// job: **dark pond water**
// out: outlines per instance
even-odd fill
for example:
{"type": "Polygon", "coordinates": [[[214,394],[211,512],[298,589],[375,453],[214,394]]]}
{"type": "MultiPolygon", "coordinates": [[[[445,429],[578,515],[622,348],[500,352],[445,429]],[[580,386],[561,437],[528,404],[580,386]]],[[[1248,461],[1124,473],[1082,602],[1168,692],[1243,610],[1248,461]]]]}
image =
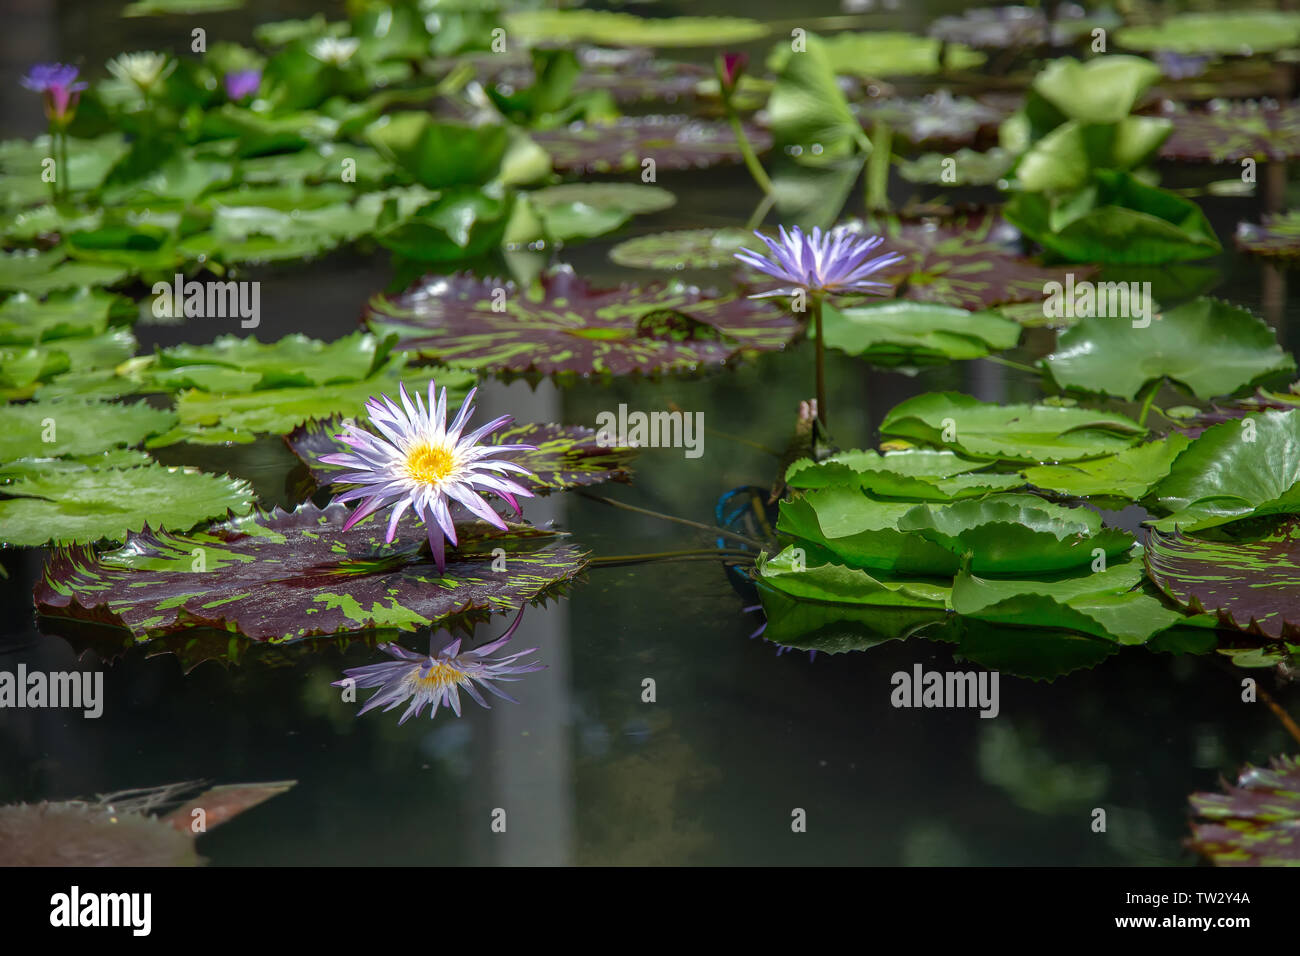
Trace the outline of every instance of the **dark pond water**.
{"type": "MultiPolygon", "coordinates": [[[[58,711],[0,713],[0,802],[63,798],[201,777],[221,782],[295,779],[295,789],[202,838],[198,848],[214,864],[691,863],[1046,864],[1188,864],[1186,795],[1288,747],[1286,736],[1262,704],[1240,704],[1239,677],[1210,660],[1126,650],[1097,667],[1046,683],[1002,677],[999,717],[982,721],[974,711],[894,709],[890,675],[914,667],[963,669],[947,645],[914,639],[846,655],[777,654],[772,644],[747,638],[757,625],[717,563],[693,561],[595,569],[564,599],[527,613],[516,644],[537,647],[550,668],[515,686],[522,703],[396,726],[395,714],[357,716],[329,685],[343,668],[380,659],[368,649],[254,657],[238,668],[208,662],[186,675],[175,658],[134,651],[106,666],[104,717],[75,720],[58,711]],[[1107,833],[1089,828],[1095,806],[1108,810],[1107,833]],[[508,811],[507,833],[489,828],[496,807],[508,811]],[[791,832],[793,809],[807,811],[807,833],[791,832]],[[641,701],[645,678],[656,681],[657,701],[641,701]]],[[[648,450],[638,459],[634,486],[597,489],[630,503],[710,523],[717,496],[738,485],[772,483],[777,460],[755,446],[784,447],[799,403],[811,390],[812,352],[799,348],[705,378],[571,387],[489,384],[481,412],[593,425],[598,412],[618,408],[703,410],[708,430],[703,457],[687,460],[680,450],[648,450]]],[[[0,40],[4,133],[30,135],[41,119],[12,80],[31,59],[81,59],[93,65],[119,50],[180,45],[168,20],[117,20],[118,2],[21,3],[0,40]]],[[[963,363],[910,377],[831,356],[830,391],[838,441],[844,448],[874,445],[877,425],[890,406],[920,391],[952,387],[995,402],[1035,397],[1037,380],[988,362],[963,363]]],[[[263,275],[263,341],[295,330],[331,339],[354,329],[362,303],[390,280],[385,258],[341,257],[263,275]]],[[[744,224],[757,195],[742,170],[661,175],[680,198],[676,208],[639,220],[610,239],[563,251],[576,270],[601,280],[632,277],[606,261],[608,246],[640,231],[744,224]]],[[[680,527],[568,494],[528,504],[532,521],[553,520],[598,556],[708,547],[708,538],[680,527]]],[[[37,632],[29,593],[45,554],[8,552],[4,557],[0,669],[21,662],[51,670],[74,667],[75,651],[64,639],[37,632]]],[[[1289,344],[1300,332],[1282,273],[1228,253],[1209,291],[1265,314],[1289,344]]],[[[179,459],[249,477],[266,500],[281,500],[293,460],[277,438],[239,449],[188,449],[179,459]]],[[[301,14],[313,5],[278,1],[207,19],[212,38],[245,38],[251,23],[301,14]]],[[[226,327],[138,327],[142,347],[211,339],[226,327]]],[[[1256,200],[1222,199],[1206,203],[1220,237],[1258,213],[1256,200]]],[[[880,15],[880,26],[917,29],[951,2],[880,15]]],[[[666,13],[737,12],[739,4],[716,1],[655,5],[666,13]]],[[[785,20],[789,6],[768,0],[744,4],[744,14],[785,20]]],[[[1029,361],[1051,349],[1051,335],[1030,335],[1014,359],[1029,361]]],[[[800,15],[838,14],[834,2],[800,4],[800,15]]]]}

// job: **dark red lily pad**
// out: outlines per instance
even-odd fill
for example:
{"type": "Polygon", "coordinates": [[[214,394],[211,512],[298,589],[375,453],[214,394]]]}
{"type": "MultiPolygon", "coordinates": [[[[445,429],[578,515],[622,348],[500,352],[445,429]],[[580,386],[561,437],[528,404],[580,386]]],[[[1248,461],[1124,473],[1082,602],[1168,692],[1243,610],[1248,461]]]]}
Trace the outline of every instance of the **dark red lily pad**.
{"type": "Polygon", "coordinates": [[[979,49],[1027,49],[1047,45],[1050,39],[1055,45],[1069,44],[1095,26],[1108,26],[1117,21],[1115,17],[1102,18],[1091,16],[1081,8],[1061,3],[1055,7],[1054,21],[1050,24],[1044,10],[1023,6],[1005,6],[967,10],[963,14],[938,17],[928,31],[929,35],[949,43],[959,43],[979,49]]]}
{"type": "Polygon", "coordinates": [[[1195,814],[1203,820],[1192,824],[1193,835],[1186,843],[1218,866],[1300,866],[1300,758],[1289,756],[1271,758],[1268,767],[1247,766],[1241,773],[1235,786],[1224,785],[1224,793],[1200,792],[1191,795],[1189,801],[1195,814]]]}
{"type": "Polygon", "coordinates": [[[980,311],[999,304],[1043,300],[1045,282],[1064,282],[1066,270],[1074,273],[1076,281],[1096,272],[1093,266],[1046,267],[1018,254],[1013,243],[1019,234],[1001,218],[987,212],[943,222],[924,220],[912,222],[893,219],[884,226],[885,248],[907,255],[907,261],[892,268],[886,278],[896,283],[898,296],[911,300],[936,303],[980,311]]]}
{"type": "Polygon", "coordinates": [[[407,630],[446,624],[472,614],[507,613],[574,579],[586,565],[586,555],[573,545],[559,543],[556,533],[521,524],[501,533],[482,522],[457,524],[460,546],[448,551],[446,571],[440,576],[428,550],[426,529],[405,513],[392,544],[384,543],[387,512],[367,518],[346,532],[341,527],[352,509],[335,503],[322,510],[308,503],[293,512],[258,513],[185,535],[146,531],[130,536],[124,548],[103,555],[84,545],[55,549],[34,592],[38,612],[46,616],[123,627],[139,641],[194,628],[220,628],[258,641],[287,642],[315,636],[379,628],[407,630]]]}
{"type": "MultiPolygon", "coordinates": [[[[743,157],[728,123],[703,121],[681,116],[639,116],[621,118],[609,125],[572,124],[562,129],[531,132],[531,137],[551,155],[555,170],[569,173],[622,172],[640,170],[645,159],[654,159],[657,170],[681,170],[707,167],[725,163],[740,163],[743,157]]],[[[772,146],[772,136],[760,127],[746,126],[745,133],[756,152],[762,153],[772,146]]]]}
{"type": "Polygon", "coordinates": [[[996,145],[998,127],[1015,109],[1003,101],[993,104],[967,97],[955,97],[945,89],[923,97],[874,100],[860,107],[858,111],[868,132],[876,121],[886,122],[894,134],[917,146],[940,150],[980,144],[991,146],[996,145]]]}
{"type": "Polygon", "coordinates": [[[1217,109],[1193,112],[1177,110],[1164,114],[1174,122],[1172,131],[1159,150],[1159,156],[1164,159],[1216,163],[1238,163],[1247,158],[1262,161],[1283,162],[1300,157],[1300,104],[1273,106],[1254,103],[1237,103],[1217,109]]]}
{"type": "Polygon", "coordinates": [[[1264,215],[1260,224],[1240,222],[1235,235],[1235,241],[1238,248],[1246,252],[1267,257],[1291,259],[1300,257],[1300,211],[1290,211],[1276,215],[1264,215]]]}
{"type": "MultiPolygon", "coordinates": [[[[494,444],[532,444],[537,450],[498,454],[497,459],[513,461],[533,471],[533,476],[510,476],[513,480],[538,493],[592,485],[611,480],[630,482],[629,462],[637,454],[635,449],[624,447],[603,447],[598,443],[596,431],[585,427],[538,423],[509,426],[491,437],[494,444]]],[[[339,419],[309,421],[284,438],[291,451],[306,464],[313,478],[320,486],[330,484],[338,473],[347,469],[319,462],[322,456],[349,451],[348,446],[332,437],[340,431],[339,419]]]]}
{"type": "Polygon", "coordinates": [[[510,283],[459,274],[451,277],[428,277],[397,297],[376,296],[368,306],[365,321],[379,335],[398,334],[398,348],[416,353],[424,359],[456,367],[523,374],[570,375],[684,372],[727,362],[742,352],[779,350],[787,344],[800,326],[790,312],[773,302],[732,295],[718,296],[685,284],[658,282],[597,290],[566,269],[542,276],[539,290],[519,291],[510,283]],[[501,301],[505,309],[493,309],[501,301]]]}
{"type": "Polygon", "coordinates": [[[1295,641],[1300,638],[1300,606],[1294,598],[1300,591],[1300,518],[1288,517],[1259,537],[1240,540],[1212,540],[1178,532],[1166,533],[1153,529],[1144,552],[1149,578],[1176,603],[1190,612],[1216,614],[1222,625],[1268,639],[1295,641]]]}

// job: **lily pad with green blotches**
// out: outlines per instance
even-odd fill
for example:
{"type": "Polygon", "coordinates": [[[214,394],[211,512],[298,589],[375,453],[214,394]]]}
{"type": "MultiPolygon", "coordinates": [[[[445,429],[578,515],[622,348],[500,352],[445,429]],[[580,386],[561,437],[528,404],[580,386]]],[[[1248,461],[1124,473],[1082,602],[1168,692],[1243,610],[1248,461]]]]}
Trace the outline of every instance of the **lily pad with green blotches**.
{"type": "MultiPolygon", "coordinates": [[[[646,160],[654,160],[656,170],[686,170],[742,161],[742,155],[731,127],[727,123],[697,120],[686,116],[649,116],[623,117],[608,125],[574,123],[559,129],[533,131],[531,138],[550,155],[557,171],[568,173],[604,173],[641,171],[646,160]]],[[[763,153],[772,145],[771,135],[759,127],[746,126],[746,137],[756,152],[763,153]]]]}
{"type": "Polygon", "coordinates": [[[1160,148],[1159,157],[1166,159],[1239,165],[1243,159],[1251,158],[1258,162],[1283,162],[1300,157],[1300,105],[1273,106],[1254,103],[1232,103],[1216,108],[1196,112],[1177,111],[1166,114],[1173,122],[1173,130],[1160,148]]]}
{"type": "Polygon", "coordinates": [[[11,545],[38,546],[52,541],[60,543],[88,543],[104,538],[123,541],[129,532],[149,527],[185,530],[201,522],[249,512],[255,498],[251,487],[243,480],[201,472],[196,469],[151,464],[134,468],[62,467],[39,473],[28,472],[0,485],[0,516],[0,541],[11,545]]]}
{"type": "Polygon", "coordinates": [[[841,308],[825,305],[823,319],[826,345],[882,366],[942,364],[947,361],[973,359],[1014,347],[1022,331],[1021,326],[991,311],[973,312],[960,308],[929,303],[896,300],[841,308]]]}
{"type": "MultiPolygon", "coordinates": [[[[882,248],[902,253],[908,258],[881,275],[886,280],[896,283],[899,297],[980,311],[1002,303],[1043,300],[1045,283],[1065,281],[1064,267],[1044,267],[1018,254],[1011,244],[1017,235],[1009,225],[993,215],[977,215],[941,223],[933,221],[901,222],[895,218],[886,221],[881,233],[886,239],[882,248]]],[[[1073,266],[1076,281],[1091,275],[1094,270],[1090,267],[1073,266]]]]}
{"type": "Polygon", "coordinates": [[[422,358],[450,366],[503,372],[570,375],[681,372],[725,362],[743,352],[783,349],[799,326],[789,312],[771,303],[733,295],[716,296],[682,284],[655,283],[596,290],[570,271],[560,270],[541,276],[538,289],[518,290],[513,284],[468,276],[428,277],[398,297],[376,296],[367,308],[366,322],[378,335],[398,334],[398,347],[417,353],[422,358]]]}
{"type": "Polygon", "coordinates": [[[1221,423],[1206,430],[1174,461],[1169,474],[1155,488],[1151,495],[1161,508],[1174,513],[1151,523],[1160,530],[1199,531],[1250,517],[1300,512],[1300,410],[1272,410],[1221,423]]]}
{"type": "Polygon", "coordinates": [[[0,252],[0,289],[11,289],[37,296],[59,290],[112,285],[126,278],[131,270],[119,265],[90,262],[68,261],[66,252],[59,248],[41,252],[22,250],[10,253],[0,252]]]}
{"type": "Polygon", "coordinates": [[[165,431],[176,422],[176,414],[141,403],[125,404],[73,400],[69,399],[0,406],[0,463],[22,458],[47,458],[98,453],[120,446],[137,444],[149,436],[165,431]]]}
{"type": "Polygon", "coordinates": [[[636,215],[658,212],[671,207],[676,201],[675,195],[669,191],[655,186],[626,183],[573,183],[544,188],[528,193],[528,198],[540,217],[548,235],[560,240],[598,236],[617,228],[636,215]]]}
{"type": "MultiPolygon", "coordinates": [[[[959,43],[945,44],[938,39],[899,32],[873,31],[853,33],[839,33],[821,39],[835,73],[869,77],[912,76],[930,75],[946,70],[962,70],[977,67],[985,61],[985,55],[959,43]]],[[[782,43],[773,48],[766,65],[774,71],[780,71],[792,55],[790,43],[782,43]]]]}
{"type": "Polygon", "coordinates": [[[857,110],[868,128],[875,122],[885,122],[894,134],[914,145],[938,149],[951,149],[971,145],[980,140],[995,142],[999,125],[1011,114],[1011,110],[1000,105],[993,105],[968,97],[955,97],[947,89],[917,98],[897,98],[872,100],[857,110]]]}
{"type": "Polygon", "coordinates": [[[1186,54],[1206,53],[1248,56],[1300,46],[1300,14],[1287,11],[1263,10],[1245,10],[1228,12],[1185,13],[1165,18],[1159,24],[1124,26],[1115,33],[1115,42],[1125,48],[1142,51],[1163,51],[1186,54]]]}
{"type": "Polygon", "coordinates": [[[573,580],[586,566],[585,554],[551,532],[519,524],[504,533],[481,522],[458,526],[459,546],[448,550],[445,573],[440,575],[428,551],[426,529],[406,513],[398,523],[395,541],[385,544],[387,517],[372,516],[343,531],[350,509],[340,504],[321,509],[307,503],[293,512],[255,513],[188,534],[146,532],[131,536],[121,550],[98,555],[87,547],[59,548],[52,554],[34,594],[39,613],[49,616],[125,627],[138,641],[202,627],[225,629],[258,641],[285,642],[314,636],[382,627],[408,631],[447,624],[471,614],[508,613],[573,580]]]}
{"type": "Polygon", "coordinates": [[[1295,838],[1300,825],[1300,757],[1279,756],[1271,758],[1268,767],[1247,766],[1239,776],[1235,786],[1224,785],[1224,793],[1200,792],[1190,795],[1189,801],[1194,812],[1200,819],[1192,824],[1193,835],[1186,843],[1218,866],[1300,866],[1300,842],[1295,838]]]}
{"type": "MultiPolygon", "coordinates": [[[[1060,386],[1133,399],[1150,383],[1168,379],[1185,387],[1202,400],[1229,395],[1261,381],[1295,372],[1295,360],[1278,345],[1273,328],[1249,311],[1217,299],[1203,297],[1156,315],[1145,327],[1135,327],[1134,309],[1111,309],[1118,317],[1088,316],[1060,335],[1057,348],[1043,363],[1060,386]]],[[[1102,283],[1098,291],[1099,298],[1108,284],[1102,283]]]]}
{"type": "Polygon", "coordinates": [[[952,187],[993,185],[1004,179],[1014,164],[1016,156],[1008,151],[995,147],[983,152],[967,149],[960,149],[950,154],[942,153],[927,153],[912,159],[895,161],[900,175],[910,182],[952,187]]]}
{"type": "Polygon", "coordinates": [[[735,253],[742,248],[754,245],[756,240],[752,232],[740,228],[679,230],[642,236],[622,242],[612,248],[609,254],[612,261],[622,266],[669,271],[728,268],[736,265],[735,253]]]}
{"type": "Polygon", "coordinates": [[[1300,586],[1300,519],[1288,516],[1270,529],[1249,537],[1227,540],[1209,540],[1177,530],[1170,533],[1154,530],[1148,539],[1146,556],[1148,576],[1171,600],[1191,612],[1216,615],[1223,626],[1270,639],[1296,642],[1300,635],[1300,610],[1293,597],[1300,586]]]}
{"type": "Polygon", "coordinates": [[[1300,257],[1300,211],[1289,211],[1276,215],[1265,215],[1259,224],[1244,222],[1239,223],[1235,235],[1235,241],[1238,248],[1246,252],[1263,256],[1289,259],[1300,257]]]}
{"type": "Polygon", "coordinates": [[[1170,627],[1187,621],[1187,617],[1142,588],[1146,576],[1139,546],[1133,552],[1108,563],[1099,570],[1096,557],[1092,563],[1061,572],[1036,574],[1031,577],[1003,578],[982,577],[965,571],[958,572],[953,585],[951,608],[960,614],[1003,625],[1061,628],[1127,644],[1141,644],[1170,627]]]}
{"type": "Polygon", "coordinates": [[[1042,404],[1003,404],[986,402],[955,392],[921,394],[894,407],[881,423],[881,434],[947,448],[971,458],[1000,460],[1038,464],[1098,457],[1122,451],[1147,433],[1145,428],[1123,415],[1080,408],[1042,404]]]}
{"type": "Polygon", "coordinates": [[[516,11],[506,14],[505,21],[509,34],[530,45],[557,41],[566,43],[585,42],[610,46],[649,47],[715,47],[721,44],[737,44],[759,39],[768,33],[769,28],[756,20],[738,17],[687,17],[645,18],[623,13],[577,9],[516,11]]]}
{"type": "Polygon", "coordinates": [[[909,449],[881,454],[872,450],[840,452],[816,462],[807,458],[797,460],[786,470],[785,481],[791,487],[805,490],[844,485],[860,488],[879,498],[919,501],[945,501],[982,496],[994,491],[1007,491],[1024,483],[1019,475],[1005,475],[986,472],[990,462],[967,460],[951,452],[926,449],[909,449]]]}
{"type": "Polygon", "coordinates": [[[1022,473],[1029,483],[1037,488],[1073,497],[1118,498],[1134,502],[1141,499],[1168,474],[1174,461],[1191,442],[1186,436],[1175,432],[1165,438],[1125,449],[1114,455],[1064,464],[1039,465],[1023,469],[1022,473]]]}
{"type": "MultiPolygon", "coordinates": [[[[607,447],[599,444],[596,431],[580,426],[531,423],[511,425],[492,434],[490,444],[528,444],[536,446],[536,450],[499,454],[497,460],[516,462],[532,472],[529,476],[511,476],[513,480],[539,493],[591,485],[611,480],[630,481],[629,463],[636,453],[635,449],[624,447],[607,447]]],[[[349,447],[333,438],[341,430],[338,419],[310,421],[285,437],[285,442],[297,457],[306,464],[314,480],[322,486],[335,482],[335,476],[347,469],[320,462],[321,456],[350,451],[349,447]]]]}

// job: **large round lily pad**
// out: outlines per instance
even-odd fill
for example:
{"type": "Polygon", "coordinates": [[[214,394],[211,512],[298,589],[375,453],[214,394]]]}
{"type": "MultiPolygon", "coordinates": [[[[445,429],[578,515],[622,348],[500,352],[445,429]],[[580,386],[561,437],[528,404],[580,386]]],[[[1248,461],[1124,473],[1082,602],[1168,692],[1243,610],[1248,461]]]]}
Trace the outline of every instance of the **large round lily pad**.
{"type": "Polygon", "coordinates": [[[1281,756],[1270,759],[1268,767],[1247,766],[1240,774],[1235,786],[1224,785],[1224,793],[1201,792],[1192,794],[1188,800],[1198,819],[1192,826],[1193,834],[1187,844],[1219,866],[1300,866],[1300,842],[1295,837],[1300,825],[1300,757],[1281,756]]]}
{"type": "Polygon", "coordinates": [[[1300,157],[1300,106],[1293,104],[1282,106],[1247,103],[1232,103],[1220,108],[1193,112],[1177,111],[1166,114],[1173,122],[1172,132],[1160,147],[1159,156],[1164,159],[1237,164],[1248,158],[1260,161],[1283,162],[1300,157]]]}
{"type": "Polygon", "coordinates": [[[824,325],[826,345],[883,366],[916,366],[979,358],[1015,346],[1022,332],[1021,326],[991,311],[971,312],[965,309],[928,303],[895,300],[840,308],[824,306],[824,325]]]}
{"type": "Polygon", "coordinates": [[[366,321],[379,335],[398,334],[400,347],[417,353],[423,358],[456,367],[520,373],[585,375],[595,373],[619,374],[691,371],[706,365],[724,363],[741,352],[783,349],[799,326],[790,313],[770,301],[709,294],[689,285],[657,283],[597,290],[568,270],[543,275],[538,290],[518,290],[510,283],[478,279],[466,274],[427,278],[398,297],[376,296],[367,308],[366,321]]]}
{"type": "Polygon", "coordinates": [[[257,513],[187,535],[147,532],[131,536],[121,550],[99,555],[85,546],[56,549],[34,594],[41,615],[124,627],[139,641],[194,628],[225,629],[258,641],[278,642],[379,627],[406,630],[443,625],[466,614],[507,613],[574,579],[585,566],[585,555],[550,532],[520,524],[503,533],[482,522],[458,526],[459,546],[449,552],[445,574],[440,575],[427,548],[427,530],[407,514],[398,523],[395,541],[385,544],[386,518],[374,515],[343,531],[350,509],[337,503],[321,510],[308,503],[292,512],[257,513]]]}
{"type": "MultiPolygon", "coordinates": [[[[613,123],[601,125],[576,122],[560,129],[534,131],[530,135],[552,158],[555,170],[571,173],[604,173],[642,171],[646,160],[653,160],[656,171],[702,168],[723,163],[740,163],[742,155],[731,127],[727,123],[698,120],[680,116],[656,116],[621,117],[613,123]]],[[[747,126],[745,132],[750,143],[759,154],[772,146],[772,136],[759,127],[747,126]]]]}
{"type": "Polygon", "coordinates": [[[735,253],[742,248],[754,244],[754,234],[741,228],[679,230],[642,236],[619,243],[610,250],[609,256],[612,261],[622,266],[669,271],[728,268],[736,265],[735,253]]]}
{"type": "Polygon", "coordinates": [[[548,10],[542,9],[511,12],[506,17],[507,30],[529,44],[548,42],[585,42],[618,46],[668,47],[714,46],[755,41],[767,34],[769,28],[756,20],[739,17],[687,16],[659,18],[644,18],[630,14],[596,10],[574,9],[548,10]]]}
{"type": "Polygon", "coordinates": [[[1243,251],[1262,256],[1289,259],[1300,257],[1300,211],[1290,211],[1276,215],[1265,215],[1259,224],[1244,222],[1239,223],[1235,235],[1236,245],[1243,251]]]}
{"type": "Polygon", "coordinates": [[[1300,45],[1300,14],[1288,11],[1244,10],[1236,11],[1187,13],[1166,18],[1158,24],[1126,26],[1116,32],[1115,39],[1120,46],[1139,51],[1165,51],[1185,54],[1204,53],[1249,56],[1300,45]]]}

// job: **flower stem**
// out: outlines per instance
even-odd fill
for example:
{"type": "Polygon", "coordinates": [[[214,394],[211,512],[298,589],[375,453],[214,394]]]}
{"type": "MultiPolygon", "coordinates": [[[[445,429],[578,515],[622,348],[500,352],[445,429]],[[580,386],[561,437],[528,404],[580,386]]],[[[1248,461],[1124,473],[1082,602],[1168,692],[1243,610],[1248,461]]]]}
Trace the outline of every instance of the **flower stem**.
{"type": "Polygon", "coordinates": [[[763,542],[729,530],[639,507],[588,492],[577,490],[580,496],[621,509],[681,524],[714,534],[734,539],[755,547],[762,548],[767,547],[763,542]]]}
{"type": "Polygon", "coordinates": [[[817,407],[817,415],[824,429],[828,423],[828,410],[826,396],[822,297],[818,295],[811,295],[811,303],[815,332],[815,380],[817,407]]]}
{"type": "Polygon", "coordinates": [[[1138,425],[1145,425],[1149,413],[1151,409],[1153,400],[1162,382],[1158,379],[1151,384],[1148,389],[1143,403],[1138,421],[1138,425]]]}
{"type": "Polygon", "coordinates": [[[1038,368],[1014,361],[1001,356],[991,354],[983,357],[985,360],[1014,369],[1038,375],[1040,371],[1038,368]]]}
{"type": "Polygon", "coordinates": [[[729,90],[719,69],[717,73],[721,96],[728,121],[731,127],[746,166],[752,178],[767,196],[771,196],[774,191],[773,184],[758,159],[744,132],[742,124],[732,102],[732,91],[729,90]]]}
{"type": "Polygon", "coordinates": [[[683,550],[627,555],[601,556],[589,559],[588,563],[593,566],[614,566],[652,561],[685,560],[727,560],[734,561],[741,558],[747,558],[752,561],[754,553],[737,549],[697,549],[695,550],[683,550]]]}
{"type": "Polygon", "coordinates": [[[887,123],[877,119],[872,128],[872,150],[865,165],[864,176],[864,188],[867,214],[887,211],[889,207],[888,188],[892,142],[892,132],[887,123]]]}

